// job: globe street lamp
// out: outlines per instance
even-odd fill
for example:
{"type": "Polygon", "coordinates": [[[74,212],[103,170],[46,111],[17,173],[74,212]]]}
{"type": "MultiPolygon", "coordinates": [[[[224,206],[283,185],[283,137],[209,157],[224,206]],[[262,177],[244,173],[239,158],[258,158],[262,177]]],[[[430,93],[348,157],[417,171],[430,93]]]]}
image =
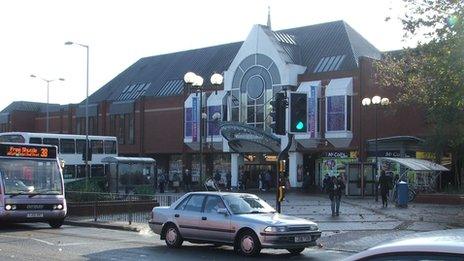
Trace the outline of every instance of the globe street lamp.
{"type": "MultiPolygon", "coordinates": [[[[197,94],[199,93],[200,97],[199,99],[200,115],[199,130],[200,128],[199,137],[199,143],[200,159],[199,182],[202,182],[203,178],[203,132],[204,130],[203,123],[207,118],[207,113],[203,109],[203,83],[204,81],[202,77],[192,72],[187,72],[184,76],[184,82],[189,86],[193,87],[197,94]]],[[[217,87],[221,85],[223,81],[223,76],[215,72],[210,78],[211,84],[216,87],[215,91],[217,92],[217,87]]]]}
{"type": "Polygon", "coordinates": [[[46,82],[47,84],[47,94],[46,111],[46,131],[48,134],[49,130],[49,88],[50,82],[57,81],[55,80],[64,81],[66,80],[64,78],[52,79],[47,79],[39,77],[33,74],[31,74],[30,77],[33,78],[37,78],[42,80],[46,82]]]}
{"type": "Polygon", "coordinates": [[[381,97],[377,95],[373,97],[372,98],[372,99],[367,97],[362,100],[362,105],[366,107],[370,106],[374,106],[375,112],[375,201],[378,201],[378,186],[377,182],[378,170],[378,107],[381,106],[385,106],[390,104],[390,102],[388,98],[381,98],[381,97]]]}
{"type": "Polygon", "coordinates": [[[89,161],[88,163],[89,157],[89,126],[88,111],[88,107],[89,85],[89,46],[87,45],[69,41],[64,43],[66,44],[64,45],[77,45],[86,48],[86,89],[85,110],[85,120],[86,136],[85,155],[85,173],[86,181],[85,185],[87,191],[88,188],[89,172],[89,161]]]}

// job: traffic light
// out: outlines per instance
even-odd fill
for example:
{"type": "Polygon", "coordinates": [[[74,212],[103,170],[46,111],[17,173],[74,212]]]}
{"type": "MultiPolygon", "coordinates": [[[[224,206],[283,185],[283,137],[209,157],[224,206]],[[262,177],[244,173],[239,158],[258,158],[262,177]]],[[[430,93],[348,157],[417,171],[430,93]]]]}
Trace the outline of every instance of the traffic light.
{"type": "Polygon", "coordinates": [[[285,186],[279,186],[278,189],[278,201],[281,202],[284,200],[286,191],[285,186]]]}
{"type": "Polygon", "coordinates": [[[279,92],[275,94],[274,99],[270,103],[272,107],[272,110],[270,115],[273,119],[274,123],[271,124],[274,133],[280,135],[284,135],[286,134],[285,129],[286,113],[285,113],[287,105],[287,101],[284,93],[280,92],[279,92]]]}
{"type": "Polygon", "coordinates": [[[307,94],[305,93],[292,92],[289,97],[290,123],[289,133],[306,133],[308,128],[307,123],[307,117],[308,113],[307,102],[307,94]]]}

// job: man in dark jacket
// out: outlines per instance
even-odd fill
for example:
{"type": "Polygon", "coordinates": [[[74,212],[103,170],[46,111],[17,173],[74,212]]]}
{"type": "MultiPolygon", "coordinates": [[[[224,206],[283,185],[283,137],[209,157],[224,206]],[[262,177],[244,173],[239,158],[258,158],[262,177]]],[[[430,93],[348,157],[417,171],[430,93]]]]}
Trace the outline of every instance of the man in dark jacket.
{"type": "Polygon", "coordinates": [[[390,186],[391,181],[390,180],[387,176],[384,170],[381,170],[380,176],[379,179],[379,186],[382,199],[382,203],[383,207],[388,207],[388,200],[387,196],[389,192],[390,188],[391,184],[390,186]]]}
{"type": "Polygon", "coordinates": [[[345,185],[340,175],[336,178],[337,177],[333,176],[328,180],[327,189],[329,196],[330,201],[331,199],[331,204],[332,216],[339,216],[339,211],[341,198],[342,194],[345,189],[345,185]]]}

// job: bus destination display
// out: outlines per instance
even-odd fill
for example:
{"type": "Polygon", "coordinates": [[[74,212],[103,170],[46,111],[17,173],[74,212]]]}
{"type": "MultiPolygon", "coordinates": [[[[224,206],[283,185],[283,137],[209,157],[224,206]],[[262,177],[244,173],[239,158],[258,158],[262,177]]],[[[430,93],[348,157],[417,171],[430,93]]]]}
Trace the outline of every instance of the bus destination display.
{"type": "Polygon", "coordinates": [[[15,157],[39,158],[56,158],[56,148],[38,146],[22,145],[14,145],[0,144],[0,156],[15,157]]]}

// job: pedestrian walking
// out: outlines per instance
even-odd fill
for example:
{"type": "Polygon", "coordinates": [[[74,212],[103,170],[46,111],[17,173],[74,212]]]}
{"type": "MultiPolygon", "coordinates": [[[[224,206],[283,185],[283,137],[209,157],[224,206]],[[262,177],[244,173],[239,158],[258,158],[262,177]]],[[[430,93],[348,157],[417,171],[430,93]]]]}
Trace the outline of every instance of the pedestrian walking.
{"type": "Polygon", "coordinates": [[[258,178],[259,190],[262,191],[263,191],[263,182],[264,178],[263,180],[264,173],[261,171],[260,170],[258,178]]]}
{"type": "Polygon", "coordinates": [[[180,178],[178,174],[176,173],[174,173],[172,181],[172,185],[175,190],[175,193],[178,193],[179,192],[180,182],[180,178]]]}
{"type": "Polygon", "coordinates": [[[183,177],[184,182],[184,186],[185,192],[189,192],[191,191],[191,187],[192,177],[190,172],[189,169],[185,169],[183,177]]]}
{"type": "Polygon", "coordinates": [[[245,174],[243,170],[241,169],[239,173],[239,189],[244,190],[242,189],[246,189],[245,184],[245,174]]]}
{"type": "Polygon", "coordinates": [[[384,170],[381,170],[379,180],[379,189],[381,194],[382,202],[382,207],[388,207],[388,201],[387,196],[389,192],[390,186],[390,181],[388,177],[386,175],[384,170]]]}
{"type": "Polygon", "coordinates": [[[164,173],[162,172],[159,177],[158,179],[159,185],[160,193],[164,193],[165,189],[165,187],[166,177],[164,173]]]}
{"type": "Polygon", "coordinates": [[[220,182],[222,178],[221,173],[220,175],[219,170],[217,170],[215,175],[214,176],[214,180],[216,184],[217,187],[219,187],[220,182]]]}
{"type": "Polygon", "coordinates": [[[325,174],[322,185],[322,191],[328,193],[328,189],[330,181],[331,181],[331,177],[327,174],[325,174]]]}
{"type": "Polygon", "coordinates": [[[330,201],[331,199],[331,206],[332,216],[339,216],[339,212],[341,199],[342,194],[345,188],[345,185],[340,175],[336,178],[337,177],[333,176],[329,179],[327,189],[329,196],[330,201]]]}
{"type": "Polygon", "coordinates": [[[227,185],[227,189],[230,190],[231,190],[231,173],[229,170],[226,174],[227,185]]]}

